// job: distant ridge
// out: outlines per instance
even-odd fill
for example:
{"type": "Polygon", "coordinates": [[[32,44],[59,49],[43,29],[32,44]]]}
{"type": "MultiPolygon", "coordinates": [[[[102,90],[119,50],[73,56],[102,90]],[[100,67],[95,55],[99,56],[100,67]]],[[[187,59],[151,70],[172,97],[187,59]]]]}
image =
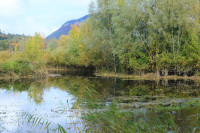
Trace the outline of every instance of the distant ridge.
{"type": "Polygon", "coordinates": [[[77,19],[68,21],[65,23],[57,30],[45,38],[48,39],[54,38],[59,39],[61,35],[68,35],[68,34],[71,29],[71,25],[73,25],[77,23],[80,23],[86,20],[89,16],[90,15],[85,15],[84,17],[77,19]]]}

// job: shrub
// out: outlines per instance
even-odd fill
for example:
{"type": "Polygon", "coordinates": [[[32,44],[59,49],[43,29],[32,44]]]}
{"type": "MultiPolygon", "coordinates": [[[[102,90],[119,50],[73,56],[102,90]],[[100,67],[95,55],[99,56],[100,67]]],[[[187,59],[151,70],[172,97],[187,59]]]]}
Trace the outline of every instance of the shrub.
{"type": "Polygon", "coordinates": [[[4,73],[9,73],[7,74],[14,73],[15,73],[19,75],[20,76],[22,76],[30,74],[32,71],[31,65],[29,63],[20,61],[18,60],[11,60],[13,61],[8,61],[1,64],[0,65],[0,70],[4,73]]]}

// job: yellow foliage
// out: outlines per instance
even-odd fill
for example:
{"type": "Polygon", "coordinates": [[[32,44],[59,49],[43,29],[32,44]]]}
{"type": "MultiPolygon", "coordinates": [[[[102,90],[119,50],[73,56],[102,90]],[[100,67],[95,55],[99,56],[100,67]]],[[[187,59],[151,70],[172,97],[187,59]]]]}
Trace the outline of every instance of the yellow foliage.
{"type": "Polygon", "coordinates": [[[34,37],[29,38],[28,42],[27,43],[24,52],[23,50],[23,55],[22,53],[23,58],[26,57],[26,60],[30,62],[37,61],[42,61],[42,58],[44,54],[43,43],[43,39],[40,35],[36,33],[34,37]]]}
{"type": "Polygon", "coordinates": [[[0,63],[6,62],[7,61],[12,57],[10,53],[8,52],[10,51],[1,51],[0,54],[0,63]]]}
{"type": "Polygon", "coordinates": [[[71,29],[72,28],[69,33],[69,37],[73,39],[79,39],[81,34],[81,31],[77,25],[71,25],[71,29]]]}
{"type": "Polygon", "coordinates": [[[14,51],[17,51],[18,49],[18,47],[19,43],[13,43],[15,42],[11,43],[14,47],[14,51]]]}
{"type": "Polygon", "coordinates": [[[62,35],[57,42],[57,43],[58,46],[56,47],[67,46],[68,44],[69,37],[65,35],[62,35]]]}

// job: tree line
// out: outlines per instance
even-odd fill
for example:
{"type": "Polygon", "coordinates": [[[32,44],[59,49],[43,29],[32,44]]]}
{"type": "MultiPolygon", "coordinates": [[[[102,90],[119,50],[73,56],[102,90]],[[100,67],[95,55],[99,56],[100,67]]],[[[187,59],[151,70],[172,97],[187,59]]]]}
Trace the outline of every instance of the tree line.
{"type": "Polygon", "coordinates": [[[146,73],[155,72],[158,77],[161,74],[166,76],[170,73],[176,75],[188,75],[197,74],[199,70],[200,56],[199,31],[200,27],[199,0],[123,0],[97,0],[97,4],[92,3],[90,6],[90,17],[88,21],[85,25],[88,29],[89,35],[85,35],[86,46],[94,48],[97,56],[93,56],[94,62],[97,68],[104,68],[112,71],[132,73],[142,75],[140,74],[146,73]]]}

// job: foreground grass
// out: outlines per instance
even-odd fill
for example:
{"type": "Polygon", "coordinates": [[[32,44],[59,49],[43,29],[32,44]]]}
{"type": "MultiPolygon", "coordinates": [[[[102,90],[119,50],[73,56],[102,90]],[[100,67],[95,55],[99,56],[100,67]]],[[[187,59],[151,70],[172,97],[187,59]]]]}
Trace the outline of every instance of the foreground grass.
{"type": "MultiPolygon", "coordinates": [[[[95,132],[103,133],[118,132],[131,133],[135,132],[140,133],[158,133],[156,132],[163,133],[169,132],[174,133],[178,133],[178,128],[176,124],[173,116],[169,113],[165,113],[152,120],[150,119],[146,116],[138,117],[138,113],[137,116],[134,112],[128,111],[122,111],[114,104],[112,104],[109,108],[100,112],[96,112],[88,113],[81,118],[85,121],[85,128],[83,131],[78,127],[77,127],[73,130],[75,130],[79,132],[95,132]]],[[[67,133],[67,129],[58,124],[55,123],[39,117],[25,113],[23,113],[22,116],[23,121],[31,128],[40,128],[40,131],[47,132],[51,131],[54,132],[63,133],[67,133]]]]}
{"type": "Polygon", "coordinates": [[[92,124],[90,125],[96,125],[96,124],[100,126],[98,130],[99,130],[103,132],[120,132],[129,133],[136,132],[141,133],[145,132],[146,133],[157,133],[155,132],[163,133],[167,132],[176,133],[178,132],[178,129],[173,116],[169,113],[166,113],[160,116],[159,116],[153,120],[152,120],[145,116],[142,118],[137,118],[137,117],[134,112],[126,111],[121,111],[117,106],[113,104],[106,110],[101,112],[89,113],[85,116],[82,118],[86,121],[90,123],[92,124]]]}

